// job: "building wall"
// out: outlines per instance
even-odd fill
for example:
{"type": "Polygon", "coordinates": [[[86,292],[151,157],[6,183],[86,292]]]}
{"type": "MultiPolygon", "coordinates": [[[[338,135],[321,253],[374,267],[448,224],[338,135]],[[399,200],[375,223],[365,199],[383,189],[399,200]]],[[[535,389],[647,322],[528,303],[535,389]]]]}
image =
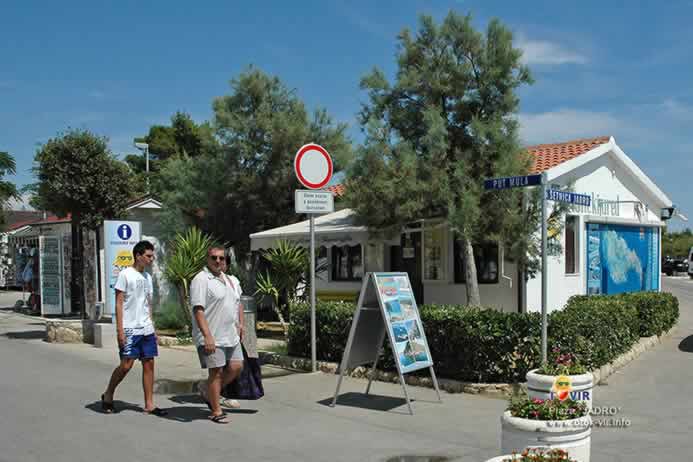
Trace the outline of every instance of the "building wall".
{"type": "MultiPolygon", "coordinates": [[[[579,216],[578,237],[578,274],[565,274],[565,248],[560,256],[549,257],[548,266],[549,281],[548,285],[547,312],[562,309],[571,296],[586,293],[586,224],[592,220],[607,222],[612,221],[627,225],[640,226],[646,223],[660,223],[660,210],[657,206],[655,198],[646,193],[634,179],[624,171],[618,160],[609,155],[605,155],[551,182],[560,186],[566,186],[573,183],[573,190],[578,193],[593,195],[592,207],[579,207],[568,214],[579,216]],[[630,201],[637,201],[642,203],[641,207],[630,201]],[[621,201],[618,206],[612,202],[621,201]]],[[[536,278],[529,280],[527,286],[527,311],[541,311],[541,273],[536,278]]],[[[561,244],[565,247],[565,229],[561,235],[561,244]]]]}

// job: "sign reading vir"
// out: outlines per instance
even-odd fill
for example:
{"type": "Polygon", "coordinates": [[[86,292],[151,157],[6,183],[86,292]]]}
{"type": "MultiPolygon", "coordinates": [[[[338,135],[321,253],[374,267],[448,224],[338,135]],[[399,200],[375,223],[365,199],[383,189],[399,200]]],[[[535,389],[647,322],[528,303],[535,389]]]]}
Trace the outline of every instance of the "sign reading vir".
{"type": "Polygon", "coordinates": [[[373,364],[366,392],[369,393],[373,375],[386,336],[389,340],[409,410],[413,414],[403,374],[426,368],[430,370],[431,376],[440,402],[438,383],[433,368],[433,362],[410,282],[407,273],[369,273],[364,277],[358,303],[353,319],[349,336],[340,367],[340,374],[332,405],[336,404],[343,376],[346,370],[365,364],[373,364]]]}

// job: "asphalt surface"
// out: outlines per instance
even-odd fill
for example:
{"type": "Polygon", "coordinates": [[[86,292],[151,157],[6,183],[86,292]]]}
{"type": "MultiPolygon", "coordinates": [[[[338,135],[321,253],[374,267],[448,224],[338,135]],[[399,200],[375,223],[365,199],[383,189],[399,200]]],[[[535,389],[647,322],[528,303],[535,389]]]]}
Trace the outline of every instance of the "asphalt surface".
{"type": "MultiPolygon", "coordinates": [[[[42,342],[43,324],[0,309],[0,462],[49,461],[231,461],[428,461],[434,456],[462,461],[481,462],[499,454],[500,416],[506,405],[505,401],[464,394],[443,394],[444,404],[437,403],[432,389],[409,387],[415,414],[409,417],[399,385],[374,382],[371,399],[363,396],[366,381],[345,378],[338,407],[329,408],[337,377],[325,374],[298,374],[264,379],[266,397],[255,402],[243,402],[243,409],[231,413],[232,424],[220,425],[207,421],[208,409],[194,394],[156,395],[157,405],[170,411],[166,418],[143,415],[139,365],[135,367],[118,390],[115,403],[121,410],[118,414],[102,415],[98,401],[114,365],[107,353],[87,345],[58,345],[42,342]]],[[[682,314],[678,328],[657,347],[645,353],[594,391],[594,406],[616,408],[615,414],[593,417],[609,427],[594,428],[592,439],[592,461],[693,460],[692,418],[693,402],[688,396],[693,386],[693,281],[682,278],[664,278],[664,288],[679,297],[682,314]]],[[[158,369],[173,368],[175,355],[164,349],[158,369]]]]}

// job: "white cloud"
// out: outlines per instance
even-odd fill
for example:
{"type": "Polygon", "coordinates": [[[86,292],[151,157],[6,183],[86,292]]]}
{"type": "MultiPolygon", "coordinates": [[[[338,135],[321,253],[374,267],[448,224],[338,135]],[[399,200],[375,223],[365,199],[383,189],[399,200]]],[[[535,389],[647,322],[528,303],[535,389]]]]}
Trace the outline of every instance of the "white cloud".
{"type": "Polygon", "coordinates": [[[523,142],[528,145],[564,141],[574,139],[606,135],[610,135],[616,132],[622,132],[628,128],[622,120],[610,113],[569,109],[562,109],[555,111],[540,113],[523,113],[519,115],[520,129],[520,135],[523,142]]]}
{"type": "Polygon", "coordinates": [[[572,64],[588,64],[588,58],[580,53],[565,48],[559,44],[547,41],[536,40],[532,40],[522,36],[518,36],[517,45],[523,52],[522,60],[524,64],[530,65],[535,64],[553,65],[572,64]]]}
{"type": "Polygon", "coordinates": [[[93,90],[89,92],[88,95],[90,98],[99,99],[104,99],[106,96],[107,95],[103,92],[99,90],[93,90]]]}

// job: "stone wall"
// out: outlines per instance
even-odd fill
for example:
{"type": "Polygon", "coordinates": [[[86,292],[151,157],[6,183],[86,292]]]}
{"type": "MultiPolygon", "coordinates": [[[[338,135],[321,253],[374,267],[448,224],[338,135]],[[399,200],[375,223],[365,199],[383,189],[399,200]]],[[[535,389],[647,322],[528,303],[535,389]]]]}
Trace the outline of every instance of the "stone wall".
{"type": "Polygon", "coordinates": [[[47,320],[45,324],[46,334],[45,340],[50,343],[85,343],[94,344],[94,322],[89,320],[79,321],[81,320],[47,320]]]}

